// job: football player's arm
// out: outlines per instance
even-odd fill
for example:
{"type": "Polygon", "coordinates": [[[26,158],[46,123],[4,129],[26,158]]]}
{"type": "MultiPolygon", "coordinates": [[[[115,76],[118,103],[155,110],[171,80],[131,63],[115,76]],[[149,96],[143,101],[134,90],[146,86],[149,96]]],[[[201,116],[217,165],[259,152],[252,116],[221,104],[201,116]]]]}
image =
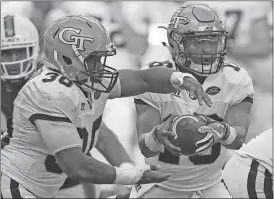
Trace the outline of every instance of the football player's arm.
{"type": "Polygon", "coordinates": [[[226,132],[224,137],[222,139],[221,144],[229,149],[234,149],[238,150],[241,147],[245,140],[249,125],[250,121],[250,112],[252,107],[254,95],[255,89],[254,91],[252,80],[248,73],[242,69],[242,74],[243,72],[242,78],[239,84],[239,89],[237,90],[233,99],[231,102],[232,104],[228,109],[226,115],[224,119],[226,132]]]}
{"type": "MultiPolygon", "coordinates": [[[[35,118],[32,121],[37,127],[41,133],[41,135],[50,153],[54,155],[60,168],[72,179],[83,183],[104,184],[122,184],[126,185],[139,183],[141,184],[161,182],[167,180],[170,175],[166,175],[158,173],[151,172],[148,167],[146,168],[121,168],[110,166],[82,153],[82,142],[75,127],[69,120],[69,119],[54,117],[53,121],[48,121],[48,117],[39,117],[39,119],[35,118]]],[[[152,169],[158,169],[154,165],[152,169]]]]}
{"type": "Polygon", "coordinates": [[[141,100],[139,99],[135,99],[135,103],[137,115],[137,121],[136,126],[138,135],[139,145],[141,152],[144,156],[148,158],[151,157],[158,155],[161,151],[163,147],[167,148],[171,153],[175,155],[179,155],[180,151],[180,149],[171,144],[168,139],[168,136],[173,136],[172,132],[161,132],[160,127],[161,129],[161,121],[160,112],[155,108],[147,104],[141,100]],[[156,130],[158,134],[162,133],[163,137],[158,137],[156,134],[156,130]]]}
{"type": "Polygon", "coordinates": [[[120,166],[128,164],[129,165],[131,164],[133,168],[133,163],[131,159],[123,146],[119,141],[117,136],[115,135],[113,131],[108,128],[104,122],[102,122],[99,131],[98,139],[96,144],[96,148],[98,149],[111,165],[119,167],[120,166]]]}
{"type": "Polygon", "coordinates": [[[253,99],[249,97],[246,98],[246,99],[241,102],[230,107],[227,111],[226,117],[225,117],[224,121],[232,128],[236,131],[236,137],[233,142],[229,144],[225,144],[224,146],[229,149],[234,149],[238,150],[241,147],[245,140],[249,125],[250,121],[250,113],[253,101],[253,99]]]}
{"type": "Polygon", "coordinates": [[[125,97],[138,95],[146,92],[159,93],[171,93],[177,90],[181,90],[185,89],[190,91],[190,95],[193,99],[197,98],[201,105],[203,101],[209,106],[211,106],[211,101],[207,94],[204,91],[201,85],[195,78],[190,76],[190,74],[182,73],[166,67],[156,67],[158,68],[153,68],[142,70],[119,70],[119,78],[114,88],[110,94],[110,98],[121,97],[125,97]]]}
{"type": "Polygon", "coordinates": [[[114,182],[116,174],[115,172],[115,168],[98,161],[92,157],[84,155],[82,152],[82,142],[77,131],[77,130],[69,120],[57,121],[51,121],[40,119],[35,119],[35,124],[41,133],[43,139],[47,147],[50,151],[55,157],[59,166],[71,179],[76,180],[82,182],[89,182],[99,184],[110,184],[114,182]]]}
{"type": "Polygon", "coordinates": [[[241,68],[242,75],[239,76],[241,79],[237,90],[235,90],[235,94],[227,111],[223,122],[216,121],[206,117],[205,118],[208,122],[207,126],[202,126],[197,130],[201,133],[207,133],[206,137],[200,141],[195,144],[198,146],[200,145],[196,151],[199,155],[200,154],[207,150],[214,143],[220,142],[225,148],[237,150],[241,147],[245,140],[249,125],[250,121],[250,113],[253,102],[254,90],[251,77],[241,68]]]}

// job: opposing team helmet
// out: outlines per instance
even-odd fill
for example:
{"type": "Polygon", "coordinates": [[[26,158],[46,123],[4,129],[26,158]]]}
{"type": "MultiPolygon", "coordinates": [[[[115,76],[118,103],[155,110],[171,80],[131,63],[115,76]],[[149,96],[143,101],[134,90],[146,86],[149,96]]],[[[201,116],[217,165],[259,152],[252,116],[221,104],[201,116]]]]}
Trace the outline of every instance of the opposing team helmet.
{"type": "Polygon", "coordinates": [[[217,13],[205,4],[197,3],[190,3],[180,6],[179,8],[173,15],[169,23],[167,30],[167,35],[170,51],[173,59],[180,69],[180,66],[201,76],[217,73],[222,68],[226,53],[226,49],[227,33],[224,26],[217,13]]]}
{"type": "Polygon", "coordinates": [[[10,15],[1,15],[1,79],[6,80],[6,79],[13,80],[19,79],[21,78],[28,79],[31,75],[37,68],[37,59],[39,52],[39,35],[37,30],[34,24],[27,18],[22,16],[10,15]]]}
{"type": "Polygon", "coordinates": [[[88,92],[93,92],[94,90],[104,92],[110,92],[114,86],[118,77],[118,72],[113,68],[106,66],[106,60],[107,56],[112,56],[116,54],[116,48],[113,42],[111,42],[109,35],[100,21],[89,15],[69,15],[56,20],[46,31],[44,35],[44,60],[54,67],[69,79],[82,86],[82,88],[88,92]],[[94,60],[94,64],[88,64],[87,60],[94,60]],[[99,60],[101,67],[96,67],[98,60],[99,60]]]}

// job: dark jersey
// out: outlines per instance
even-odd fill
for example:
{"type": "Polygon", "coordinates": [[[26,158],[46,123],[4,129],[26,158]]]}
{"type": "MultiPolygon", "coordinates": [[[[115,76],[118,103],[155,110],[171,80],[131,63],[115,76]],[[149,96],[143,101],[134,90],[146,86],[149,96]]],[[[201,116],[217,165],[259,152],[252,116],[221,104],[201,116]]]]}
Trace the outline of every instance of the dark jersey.
{"type": "Polygon", "coordinates": [[[13,107],[13,103],[15,99],[19,92],[26,82],[26,80],[22,79],[18,79],[20,80],[13,80],[1,81],[1,110],[4,114],[7,120],[7,131],[10,137],[12,137],[12,129],[13,131],[12,124],[12,119],[13,107]]]}

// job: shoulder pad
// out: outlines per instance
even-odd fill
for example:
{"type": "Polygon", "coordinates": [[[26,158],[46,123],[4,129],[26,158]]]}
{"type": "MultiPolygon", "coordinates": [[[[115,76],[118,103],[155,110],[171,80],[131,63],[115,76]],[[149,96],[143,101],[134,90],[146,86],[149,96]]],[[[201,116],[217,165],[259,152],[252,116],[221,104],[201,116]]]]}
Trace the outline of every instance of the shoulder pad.
{"type": "Polygon", "coordinates": [[[251,79],[250,75],[248,73],[244,68],[236,66],[235,64],[225,64],[226,68],[223,69],[224,74],[227,81],[232,83],[233,84],[240,84],[244,85],[248,83],[251,79]]]}
{"type": "Polygon", "coordinates": [[[153,61],[148,64],[149,68],[160,67],[165,66],[163,67],[173,68],[173,66],[172,62],[171,62],[168,60],[164,61],[161,61],[163,62],[157,61],[153,61]]]}
{"type": "Polygon", "coordinates": [[[28,84],[33,84],[39,91],[52,97],[53,98],[61,98],[64,96],[71,99],[76,103],[77,103],[79,96],[79,90],[76,85],[64,76],[61,74],[51,70],[46,69],[39,71],[36,76],[32,78],[28,84]]]}

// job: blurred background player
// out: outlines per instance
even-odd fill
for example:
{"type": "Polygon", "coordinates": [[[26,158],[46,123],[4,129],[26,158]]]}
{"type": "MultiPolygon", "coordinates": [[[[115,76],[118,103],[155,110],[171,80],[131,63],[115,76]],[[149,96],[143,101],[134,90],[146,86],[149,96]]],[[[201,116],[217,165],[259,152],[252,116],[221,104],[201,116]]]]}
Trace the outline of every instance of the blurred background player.
{"type": "Polygon", "coordinates": [[[252,139],[240,149],[235,152],[235,153],[225,166],[223,173],[223,178],[226,185],[229,191],[233,198],[273,198],[273,158],[272,153],[273,149],[272,145],[273,137],[273,133],[272,128],[261,133],[258,133],[259,135],[252,139]]]}
{"type": "MultiPolygon", "coordinates": [[[[43,27],[45,15],[52,7],[52,3],[50,2],[42,1],[38,2],[30,1],[22,1],[18,2],[14,1],[1,1],[1,13],[2,15],[6,14],[10,14],[22,16],[26,17],[31,20],[37,29],[40,36],[39,39],[39,43],[41,47],[43,45],[43,41],[44,27],[43,27]]],[[[38,57],[39,62],[41,59],[41,50],[38,57]]],[[[38,62],[38,66],[38,68],[40,64],[38,62]]]]}
{"type": "Polygon", "coordinates": [[[1,15],[1,112],[6,116],[0,119],[4,122],[6,118],[7,129],[6,130],[10,137],[12,137],[12,122],[13,102],[17,95],[20,90],[27,81],[36,70],[37,68],[37,60],[39,53],[39,37],[38,32],[35,26],[28,18],[11,15],[1,15]]]}
{"type": "Polygon", "coordinates": [[[227,34],[223,24],[216,12],[204,4],[198,4],[186,3],[181,6],[173,15],[168,25],[167,32],[167,44],[173,60],[161,62],[156,61],[151,63],[146,67],[166,67],[175,68],[182,72],[188,71],[196,77],[208,94],[212,97],[213,105],[211,108],[200,106],[195,102],[188,100],[188,92],[176,92],[172,94],[166,94],[146,93],[135,97],[135,101],[137,113],[137,128],[139,136],[139,145],[142,152],[146,159],[147,164],[158,164],[162,165],[162,173],[172,173],[170,179],[165,182],[150,186],[150,189],[146,189],[147,185],[141,187],[145,187],[144,191],[140,188],[136,195],[142,198],[189,198],[193,197],[210,198],[229,198],[230,196],[222,182],[222,169],[225,163],[227,154],[227,149],[239,149],[244,142],[249,124],[249,116],[253,100],[254,91],[251,78],[245,69],[225,62],[224,61],[226,54],[226,40],[227,34]],[[197,148],[197,155],[188,157],[180,154],[174,150],[162,139],[164,137],[156,130],[162,123],[171,122],[166,118],[171,114],[177,114],[182,115],[196,113],[194,112],[206,115],[214,121],[214,124],[223,125],[224,130],[218,129],[212,125],[205,126],[200,129],[201,133],[207,133],[205,140],[201,141],[197,148]],[[155,141],[149,141],[149,136],[154,137],[155,141]],[[218,137],[218,134],[223,135],[218,137]],[[161,145],[164,144],[165,148],[161,145]]]}

